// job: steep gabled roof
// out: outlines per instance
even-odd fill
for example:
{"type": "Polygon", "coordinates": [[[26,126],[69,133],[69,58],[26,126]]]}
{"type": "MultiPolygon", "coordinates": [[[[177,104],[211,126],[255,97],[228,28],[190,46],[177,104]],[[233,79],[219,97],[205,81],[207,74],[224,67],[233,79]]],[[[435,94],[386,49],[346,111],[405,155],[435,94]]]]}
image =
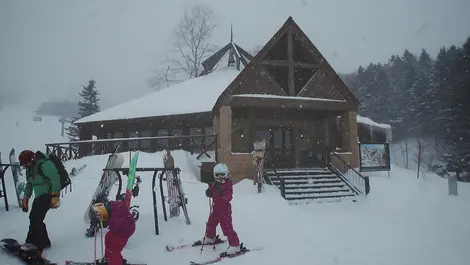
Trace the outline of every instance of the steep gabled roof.
{"type": "MultiPolygon", "coordinates": [[[[326,75],[333,84],[328,84],[330,89],[336,90],[336,96],[340,95],[349,101],[354,104],[360,104],[357,98],[334,70],[324,57],[290,16],[282,26],[258,53],[234,80],[218,99],[213,110],[227,99],[231,95],[232,95],[237,84],[243,80],[247,74],[247,72],[260,66],[264,67],[271,66],[291,66],[315,70],[315,72],[303,86],[304,89],[294,89],[294,85],[293,67],[290,69],[287,93],[284,93],[292,96],[293,91],[299,91],[296,96],[301,96],[305,95],[307,89],[321,84],[326,75]],[[302,45],[314,59],[315,63],[311,63],[293,62],[292,59],[288,62],[284,61],[266,59],[267,56],[281,40],[285,39],[292,47],[292,42],[294,41],[294,37],[301,42],[302,45]]],[[[293,54],[289,54],[290,58],[292,58],[293,54]]],[[[293,53],[292,48],[289,53],[293,53]]],[[[280,87],[277,83],[275,86],[280,87]]]]}

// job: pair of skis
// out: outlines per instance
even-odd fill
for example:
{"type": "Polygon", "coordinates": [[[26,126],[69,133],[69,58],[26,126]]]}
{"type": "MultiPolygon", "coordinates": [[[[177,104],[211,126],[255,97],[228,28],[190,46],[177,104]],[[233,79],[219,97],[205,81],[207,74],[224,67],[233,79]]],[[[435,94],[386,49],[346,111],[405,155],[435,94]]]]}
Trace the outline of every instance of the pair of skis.
{"type": "MultiPolygon", "coordinates": [[[[65,263],[65,265],[97,265],[96,263],[92,262],[85,262],[75,261],[67,260],[65,263]]],[[[142,263],[127,263],[127,265],[146,265],[148,264],[142,263]]]]}
{"type": "MultiPolygon", "coordinates": [[[[258,251],[264,249],[261,247],[257,248],[247,249],[246,248],[242,251],[241,251],[231,254],[220,255],[220,256],[215,258],[199,262],[191,261],[190,260],[190,265],[206,265],[216,263],[224,259],[229,258],[233,258],[246,254],[247,252],[251,252],[258,251]]],[[[165,248],[166,251],[171,252],[188,248],[195,247],[199,247],[203,245],[216,245],[225,243],[228,240],[222,240],[217,237],[215,243],[206,243],[202,244],[202,242],[198,242],[190,244],[174,245],[166,245],[165,248]]]]}

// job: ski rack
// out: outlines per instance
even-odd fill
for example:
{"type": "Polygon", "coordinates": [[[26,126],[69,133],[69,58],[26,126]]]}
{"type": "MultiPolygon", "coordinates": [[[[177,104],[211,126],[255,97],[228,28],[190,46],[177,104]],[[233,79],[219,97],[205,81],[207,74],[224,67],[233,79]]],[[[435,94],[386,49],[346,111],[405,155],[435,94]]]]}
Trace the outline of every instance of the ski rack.
{"type": "MultiPolygon", "coordinates": [[[[157,235],[159,235],[158,215],[157,206],[157,202],[155,189],[156,181],[157,175],[159,179],[159,185],[163,211],[165,221],[168,221],[166,211],[164,194],[163,189],[163,183],[164,173],[167,171],[172,171],[175,175],[182,171],[178,168],[141,168],[137,167],[135,171],[138,172],[153,172],[152,183],[152,187],[151,185],[152,190],[153,202],[154,213],[155,233],[157,235]]],[[[122,178],[121,173],[127,176],[130,168],[118,168],[106,169],[106,168],[102,171],[114,171],[118,177],[118,188],[116,197],[116,201],[121,193],[122,187],[122,178]]],[[[184,199],[184,203],[186,203],[185,197],[184,199]]]]}
{"type": "Polygon", "coordinates": [[[2,170],[0,172],[0,176],[2,184],[2,190],[0,195],[0,199],[2,196],[4,199],[5,207],[6,211],[9,211],[9,206],[7,197],[5,181],[4,177],[7,170],[11,165],[9,164],[0,164],[0,168],[2,168],[2,170]]]}

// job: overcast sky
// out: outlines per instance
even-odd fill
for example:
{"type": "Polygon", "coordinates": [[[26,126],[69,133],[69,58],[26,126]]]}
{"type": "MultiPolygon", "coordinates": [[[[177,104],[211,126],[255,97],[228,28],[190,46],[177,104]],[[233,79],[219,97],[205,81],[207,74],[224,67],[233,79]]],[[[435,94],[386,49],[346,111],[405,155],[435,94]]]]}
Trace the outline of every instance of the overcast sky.
{"type": "MultiPolygon", "coordinates": [[[[13,92],[27,100],[66,99],[76,100],[82,84],[86,84],[89,79],[94,78],[101,93],[102,109],[132,98],[141,96],[152,91],[146,82],[165,58],[165,51],[170,48],[169,40],[171,32],[184,12],[184,7],[189,6],[197,0],[135,0],[131,1],[113,0],[46,0],[36,1],[0,0],[0,93],[13,92]]],[[[256,45],[264,45],[290,15],[294,19],[338,72],[352,72],[360,65],[366,65],[372,62],[385,62],[393,54],[401,53],[407,48],[416,54],[424,47],[434,56],[441,46],[461,45],[470,34],[470,0],[267,0],[206,0],[215,10],[217,26],[213,40],[214,44],[221,46],[229,42],[230,24],[234,27],[235,42],[249,51],[256,45]]]]}

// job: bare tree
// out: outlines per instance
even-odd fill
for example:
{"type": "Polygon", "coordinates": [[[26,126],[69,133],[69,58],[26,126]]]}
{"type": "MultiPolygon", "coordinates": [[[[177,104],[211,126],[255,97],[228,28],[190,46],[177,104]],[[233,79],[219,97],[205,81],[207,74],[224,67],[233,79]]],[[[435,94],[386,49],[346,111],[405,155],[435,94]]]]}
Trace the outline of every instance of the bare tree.
{"type": "Polygon", "coordinates": [[[180,20],[178,25],[173,32],[173,50],[167,53],[166,66],[162,69],[158,71],[156,75],[150,81],[152,87],[158,90],[163,87],[189,79],[199,76],[202,69],[201,63],[215,50],[215,47],[209,43],[210,39],[215,28],[214,17],[214,13],[210,6],[202,3],[197,3],[189,9],[186,9],[184,15],[180,20]]]}
{"type": "Polygon", "coordinates": [[[256,45],[251,51],[251,55],[254,57],[258,54],[263,47],[263,45],[256,45]]]}

